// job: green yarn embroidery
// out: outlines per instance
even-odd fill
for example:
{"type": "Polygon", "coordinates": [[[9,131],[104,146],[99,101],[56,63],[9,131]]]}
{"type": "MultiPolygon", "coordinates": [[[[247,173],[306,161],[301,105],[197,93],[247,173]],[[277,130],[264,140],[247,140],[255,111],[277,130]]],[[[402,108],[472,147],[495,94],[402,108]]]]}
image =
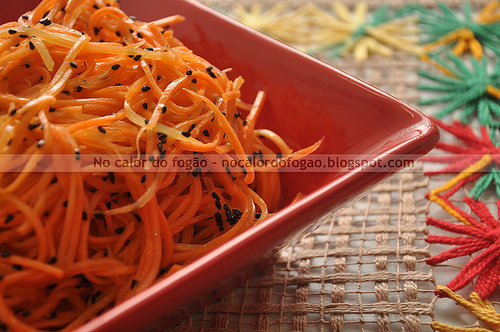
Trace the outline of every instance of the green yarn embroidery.
{"type": "MultiPolygon", "coordinates": [[[[439,4],[442,13],[427,9],[419,5],[410,5],[404,8],[403,12],[416,12],[420,13],[420,22],[424,33],[428,38],[422,42],[428,44],[434,43],[435,46],[442,50],[449,50],[449,48],[438,47],[446,44],[455,46],[454,51],[456,55],[461,55],[466,48],[470,48],[474,52],[472,43],[478,43],[484,47],[489,49],[500,56],[500,23],[491,13],[493,9],[487,5],[476,18],[472,18],[472,11],[470,3],[467,2],[463,4],[463,14],[457,14],[447,5],[443,3],[439,4]],[[462,45],[468,43],[470,45],[462,45]]],[[[475,57],[480,57],[476,53],[475,57]]]]}
{"type": "Polygon", "coordinates": [[[439,97],[423,99],[419,101],[419,105],[427,105],[439,103],[445,103],[446,105],[436,116],[440,118],[457,110],[462,109],[458,118],[462,123],[466,123],[473,114],[476,113],[482,125],[493,127],[500,127],[500,122],[493,119],[500,119],[500,113],[499,96],[500,88],[500,62],[498,60],[490,74],[488,71],[488,62],[486,58],[479,60],[471,57],[471,62],[472,68],[466,64],[464,60],[452,54],[448,54],[447,57],[450,61],[446,61],[437,56],[429,57],[444,71],[448,74],[440,75],[422,70],[419,71],[419,75],[434,82],[434,84],[418,84],[420,90],[434,91],[444,93],[439,97]]]}

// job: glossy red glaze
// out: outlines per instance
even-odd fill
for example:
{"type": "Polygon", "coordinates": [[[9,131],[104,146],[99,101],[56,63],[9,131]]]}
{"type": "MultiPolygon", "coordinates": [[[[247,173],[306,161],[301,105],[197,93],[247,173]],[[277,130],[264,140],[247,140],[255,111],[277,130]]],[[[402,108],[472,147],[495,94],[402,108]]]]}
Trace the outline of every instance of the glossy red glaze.
{"type": "MultiPolygon", "coordinates": [[[[121,0],[120,4],[126,13],[147,21],[174,14],[182,14],[187,20],[174,27],[175,35],[189,47],[221,69],[233,68],[230,77],[243,76],[245,80],[242,99],[251,103],[258,90],[265,90],[268,96],[258,127],[269,128],[277,132],[294,148],[308,146],[324,136],[324,141],[319,153],[367,156],[387,162],[394,155],[404,155],[406,159],[416,160],[431,150],[439,139],[439,132],[432,122],[412,107],[328,65],[240,24],[218,12],[192,0],[121,0]]],[[[168,326],[260,270],[259,259],[268,256],[283,244],[310,228],[326,213],[341,208],[399,169],[386,167],[383,173],[358,169],[342,172],[284,173],[282,177],[283,189],[283,208],[264,223],[251,229],[142,293],[98,317],[82,327],[79,331],[142,331],[159,326],[168,326]],[[294,205],[286,206],[297,192],[307,193],[306,197],[294,205]]],[[[15,18],[35,5],[26,0],[19,3],[18,12],[13,18],[0,13],[0,21],[15,18]]]]}

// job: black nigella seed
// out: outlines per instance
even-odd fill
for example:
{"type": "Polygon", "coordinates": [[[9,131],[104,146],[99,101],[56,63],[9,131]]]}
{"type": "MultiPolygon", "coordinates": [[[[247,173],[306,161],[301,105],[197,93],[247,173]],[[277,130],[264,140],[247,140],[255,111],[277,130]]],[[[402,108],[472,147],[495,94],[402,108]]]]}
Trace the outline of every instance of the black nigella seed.
{"type": "Polygon", "coordinates": [[[29,124],[28,127],[29,130],[33,130],[40,126],[40,124],[36,122],[35,123],[29,124]]]}
{"type": "Polygon", "coordinates": [[[133,279],[131,283],[131,288],[132,290],[135,286],[137,282],[137,280],[133,279]]]}
{"type": "Polygon", "coordinates": [[[197,80],[196,79],[192,79],[191,82],[195,84],[197,83],[197,80]]]}
{"type": "Polygon", "coordinates": [[[282,158],[283,156],[284,155],[280,152],[279,152],[277,153],[276,154],[277,158],[282,158]]]}
{"type": "Polygon", "coordinates": [[[202,134],[207,137],[209,136],[209,131],[205,129],[205,130],[202,131],[202,134]]]}
{"type": "Polygon", "coordinates": [[[190,137],[191,135],[191,133],[189,132],[182,132],[181,134],[186,137],[190,137]]]}
{"type": "Polygon", "coordinates": [[[142,56],[140,54],[135,56],[134,57],[133,59],[136,61],[139,61],[140,60],[142,56]]]}
{"type": "Polygon", "coordinates": [[[31,66],[31,65],[26,63],[25,65],[24,63],[25,68],[30,68],[31,66]]]}
{"type": "Polygon", "coordinates": [[[102,133],[106,133],[105,127],[104,129],[102,126],[99,126],[97,127],[100,132],[102,133]]]}
{"type": "Polygon", "coordinates": [[[100,28],[96,27],[94,27],[93,31],[94,29],[94,35],[98,36],[97,35],[99,34],[100,30],[100,28]]]}
{"type": "Polygon", "coordinates": [[[192,70],[187,70],[186,73],[186,75],[189,75],[187,76],[192,75],[193,71],[192,73],[192,70]]]}
{"type": "Polygon", "coordinates": [[[50,183],[52,184],[57,183],[58,180],[56,176],[54,176],[54,177],[51,181],[50,183]]]}
{"type": "Polygon", "coordinates": [[[109,210],[111,208],[112,204],[113,203],[109,201],[105,203],[106,208],[109,210]]]}
{"type": "Polygon", "coordinates": [[[148,103],[143,103],[142,105],[143,109],[147,110],[148,108],[148,103]]]}
{"type": "Polygon", "coordinates": [[[119,64],[113,64],[111,68],[112,70],[116,70],[120,68],[122,66],[119,64]]]}
{"type": "Polygon", "coordinates": [[[34,50],[35,48],[34,44],[33,44],[30,40],[29,45],[30,50],[34,50]]]}
{"type": "Polygon", "coordinates": [[[111,183],[114,184],[115,182],[115,176],[113,172],[108,172],[108,176],[111,183]]]}
{"type": "Polygon", "coordinates": [[[57,110],[53,107],[50,107],[49,109],[49,113],[50,111],[51,113],[56,111],[57,110]]]}
{"type": "Polygon", "coordinates": [[[130,244],[130,240],[126,240],[124,243],[125,246],[128,246],[130,244]]]}
{"type": "Polygon", "coordinates": [[[120,31],[116,31],[115,34],[116,36],[121,37],[121,35],[120,31]]]}
{"type": "Polygon", "coordinates": [[[149,119],[145,119],[144,122],[146,125],[149,123],[149,119]]]}
{"type": "Polygon", "coordinates": [[[48,264],[49,264],[51,265],[56,263],[57,261],[57,257],[53,256],[49,259],[48,264]]]}
{"type": "Polygon", "coordinates": [[[242,172],[245,174],[247,174],[247,171],[245,166],[242,166],[242,172]]]}
{"type": "Polygon", "coordinates": [[[81,92],[83,89],[83,87],[79,86],[78,85],[75,89],[75,92],[81,92]]]}
{"type": "Polygon", "coordinates": [[[155,158],[154,159],[154,155],[150,155],[148,158],[149,161],[152,162],[153,162],[155,158]]]}
{"type": "Polygon", "coordinates": [[[118,226],[115,230],[115,233],[120,234],[122,234],[125,229],[125,227],[121,226],[119,228],[118,226]]]}
{"type": "Polygon", "coordinates": [[[71,61],[70,64],[71,67],[77,69],[78,67],[77,63],[75,61],[71,61]]]}
{"type": "Polygon", "coordinates": [[[151,87],[147,86],[143,86],[142,89],[143,92],[147,92],[147,91],[151,90],[151,87]]]}

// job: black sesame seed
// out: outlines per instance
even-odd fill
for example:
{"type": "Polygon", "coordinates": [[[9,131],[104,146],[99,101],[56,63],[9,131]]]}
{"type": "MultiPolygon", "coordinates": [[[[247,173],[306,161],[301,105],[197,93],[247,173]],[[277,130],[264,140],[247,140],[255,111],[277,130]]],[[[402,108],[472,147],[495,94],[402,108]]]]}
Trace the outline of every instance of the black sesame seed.
{"type": "Polygon", "coordinates": [[[21,317],[26,317],[30,315],[30,311],[28,310],[24,310],[21,315],[23,316],[21,317]]]}
{"type": "Polygon", "coordinates": [[[247,171],[245,166],[242,166],[242,172],[245,174],[247,174],[247,171]]]}
{"type": "Polygon", "coordinates": [[[116,31],[115,34],[116,36],[121,37],[121,35],[120,31],[116,31]]]}
{"type": "Polygon", "coordinates": [[[34,44],[33,44],[30,40],[29,45],[30,50],[34,50],[35,48],[34,44]]]}
{"type": "Polygon", "coordinates": [[[154,51],[154,48],[148,47],[149,48],[145,48],[145,50],[150,51],[154,51]]]}
{"type": "Polygon", "coordinates": [[[235,118],[239,118],[241,115],[239,111],[235,113],[234,116],[235,118]]]}
{"type": "Polygon", "coordinates": [[[111,68],[112,70],[116,70],[120,68],[122,66],[119,64],[113,64],[111,68]]]}
{"type": "Polygon", "coordinates": [[[104,129],[102,126],[99,126],[97,127],[100,132],[102,133],[106,133],[105,127],[104,129]]]}
{"type": "Polygon", "coordinates": [[[51,312],[48,316],[48,319],[53,319],[57,317],[57,313],[55,311],[51,312]]]}
{"type": "Polygon", "coordinates": [[[130,240],[126,240],[124,243],[125,246],[128,246],[130,244],[130,240]]]}
{"type": "Polygon", "coordinates": [[[147,110],[148,108],[148,103],[143,103],[142,105],[143,109],[147,110]]]}
{"type": "Polygon", "coordinates": [[[56,111],[57,110],[53,107],[50,107],[49,109],[49,113],[50,111],[51,113],[56,111]]]}
{"type": "Polygon", "coordinates": [[[255,216],[256,220],[257,219],[261,217],[261,213],[256,213],[255,216]]]}
{"type": "Polygon", "coordinates": [[[50,212],[49,211],[45,211],[42,215],[44,217],[46,217],[50,215],[50,212]]]}
{"type": "Polygon", "coordinates": [[[137,19],[135,16],[129,16],[130,19],[134,21],[137,19]]]}
{"type": "Polygon", "coordinates": [[[154,159],[154,155],[150,155],[148,158],[149,161],[152,162],[153,162],[155,158],[154,159]]]}
{"type": "Polygon", "coordinates": [[[12,268],[19,271],[20,270],[22,270],[22,265],[16,264],[12,264],[12,266],[11,264],[12,268]]]}
{"type": "Polygon", "coordinates": [[[11,254],[8,252],[3,251],[1,252],[0,253],[0,257],[5,258],[10,257],[11,254]]]}
{"type": "Polygon", "coordinates": [[[131,283],[131,288],[132,290],[135,286],[137,282],[137,280],[133,279],[131,283]]]}
{"type": "Polygon", "coordinates": [[[25,20],[29,19],[29,16],[27,15],[22,15],[21,17],[25,20]]]}
{"type": "Polygon", "coordinates": [[[120,234],[122,234],[125,229],[125,227],[121,226],[119,228],[118,226],[115,230],[115,233],[120,234]]]}
{"type": "Polygon", "coordinates": [[[83,87],[79,86],[78,85],[75,89],[75,92],[81,92],[83,89],[83,87]]]}
{"type": "Polygon", "coordinates": [[[76,62],[75,61],[71,61],[70,64],[71,67],[76,69],[77,67],[78,69],[78,66],[76,62]]]}
{"type": "Polygon", "coordinates": [[[147,86],[143,86],[142,89],[143,92],[147,92],[147,91],[151,90],[151,87],[147,86]]]}
{"type": "Polygon", "coordinates": [[[61,91],[61,92],[66,95],[70,95],[70,91],[66,90],[65,90],[61,91]]]}
{"type": "Polygon", "coordinates": [[[135,56],[134,57],[133,59],[136,61],[139,61],[140,60],[142,56],[140,54],[135,56]]]}
{"type": "Polygon", "coordinates": [[[92,7],[95,9],[99,9],[98,5],[96,4],[95,3],[92,7]]]}
{"type": "Polygon", "coordinates": [[[96,213],[95,212],[94,217],[98,219],[103,220],[105,219],[105,215],[102,213],[96,213]]]}
{"type": "Polygon", "coordinates": [[[13,116],[17,113],[17,109],[13,109],[9,114],[9,116],[13,116]]]}
{"type": "Polygon", "coordinates": [[[100,30],[100,28],[96,27],[94,27],[93,31],[94,29],[94,35],[98,36],[97,35],[99,34],[100,30]]]}
{"type": "Polygon", "coordinates": [[[20,33],[19,38],[23,38],[24,39],[30,37],[26,34],[21,34],[20,33]]]}
{"type": "Polygon", "coordinates": [[[158,151],[162,151],[163,149],[163,145],[160,141],[157,145],[158,151]]]}
{"type": "Polygon", "coordinates": [[[189,75],[187,76],[192,75],[193,71],[192,73],[192,70],[187,70],[186,73],[186,75],[189,75]]]}
{"type": "Polygon", "coordinates": [[[201,168],[198,167],[194,169],[192,173],[193,177],[195,177],[199,175],[201,178],[202,173],[201,168]]]}
{"type": "Polygon", "coordinates": [[[50,284],[45,287],[46,290],[51,290],[55,289],[57,285],[54,283],[55,284],[50,284]]]}
{"type": "Polygon", "coordinates": [[[57,182],[58,180],[56,176],[54,176],[54,177],[51,181],[50,183],[53,184],[57,182]]]}
{"type": "Polygon", "coordinates": [[[47,26],[51,24],[52,23],[50,19],[45,18],[39,21],[39,22],[45,26],[47,26]]]}
{"type": "Polygon", "coordinates": [[[68,205],[68,201],[67,200],[63,202],[63,207],[67,207],[68,205]]]}
{"type": "Polygon", "coordinates": [[[51,265],[56,263],[57,261],[57,257],[53,256],[49,259],[48,264],[49,264],[51,265]]]}
{"type": "Polygon", "coordinates": [[[167,110],[167,106],[163,105],[162,110],[162,114],[165,114],[167,110]]]}
{"type": "Polygon", "coordinates": [[[29,68],[32,66],[29,64],[24,64],[25,68],[29,68]]]}
{"type": "Polygon", "coordinates": [[[160,276],[166,273],[168,269],[167,267],[163,267],[165,268],[161,268],[159,271],[159,274],[160,276]]]}
{"type": "Polygon", "coordinates": [[[162,79],[160,78],[162,78],[159,74],[156,79],[158,81],[162,79]]]}
{"type": "Polygon", "coordinates": [[[138,222],[141,222],[142,220],[141,216],[138,214],[133,214],[133,215],[138,222]]]}
{"type": "Polygon", "coordinates": [[[40,126],[40,124],[36,122],[35,123],[29,124],[28,127],[29,130],[33,130],[40,126]]]}
{"type": "Polygon", "coordinates": [[[216,208],[220,210],[222,207],[220,200],[216,200],[215,202],[215,206],[218,207],[216,208]]]}
{"type": "Polygon", "coordinates": [[[282,158],[283,156],[284,155],[280,152],[279,152],[277,153],[276,154],[277,158],[282,158]]]}
{"type": "Polygon", "coordinates": [[[101,291],[98,291],[92,295],[91,298],[91,303],[94,304],[97,299],[101,294],[101,291]]]}
{"type": "Polygon", "coordinates": [[[17,30],[11,29],[9,29],[8,32],[10,35],[16,34],[17,32],[17,30]]]}
{"type": "Polygon", "coordinates": [[[106,208],[109,210],[111,208],[112,204],[113,203],[109,201],[105,203],[106,208]]]}
{"type": "Polygon", "coordinates": [[[143,34],[142,36],[141,32],[137,32],[136,34],[138,38],[143,38],[143,34]]]}
{"type": "Polygon", "coordinates": [[[204,136],[208,137],[209,135],[209,131],[205,129],[206,130],[202,130],[204,131],[202,132],[204,136]]]}
{"type": "Polygon", "coordinates": [[[220,199],[219,195],[215,192],[212,192],[211,196],[215,199],[217,200],[221,200],[220,199]]]}
{"type": "Polygon", "coordinates": [[[111,183],[114,184],[115,182],[115,176],[113,172],[108,172],[108,176],[111,183]]]}
{"type": "Polygon", "coordinates": [[[181,132],[182,135],[186,137],[190,137],[191,135],[191,133],[189,132],[181,132]]]}
{"type": "Polygon", "coordinates": [[[88,218],[88,216],[86,212],[84,210],[82,213],[82,220],[87,220],[88,218]]]}
{"type": "Polygon", "coordinates": [[[141,178],[141,183],[145,183],[146,181],[146,175],[143,175],[141,178]]]}

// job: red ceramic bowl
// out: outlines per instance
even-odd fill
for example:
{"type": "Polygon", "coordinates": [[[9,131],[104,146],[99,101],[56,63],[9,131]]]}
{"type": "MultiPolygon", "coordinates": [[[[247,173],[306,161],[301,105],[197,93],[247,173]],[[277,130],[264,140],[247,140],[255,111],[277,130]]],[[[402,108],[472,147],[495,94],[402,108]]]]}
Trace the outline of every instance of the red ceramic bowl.
{"type": "MultiPolygon", "coordinates": [[[[272,129],[283,137],[294,148],[307,146],[324,137],[320,155],[346,156],[351,159],[379,160],[380,168],[333,169],[319,172],[284,172],[282,178],[283,208],[265,222],[251,229],[147,290],[87,323],[78,331],[141,331],[167,328],[261,270],[270,257],[282,246],[314,227],[325,214],[341,208],[401,168],[393,166],[396,159],[415,160],[430,151],[438,140],[439,134],[433,123],[412,107],[328,65],[253,30],[193,0],[120,0],[121,8],[128,14],[147,21],[173,14],[182,14],[187,20],[174,27],[175,35],[189,47],[221,69],[233,68],[232,76],[244,76],[243,99],[251,102],[258,90],[265,90],[268,96],[258,127],[272,129]],[[307,195],[294,205],[287,205],[298,191],[307,195]]],[[[12,20],[36,5],[36,0],[18,0],[0,12],[0,21],[12,20]]]]}

